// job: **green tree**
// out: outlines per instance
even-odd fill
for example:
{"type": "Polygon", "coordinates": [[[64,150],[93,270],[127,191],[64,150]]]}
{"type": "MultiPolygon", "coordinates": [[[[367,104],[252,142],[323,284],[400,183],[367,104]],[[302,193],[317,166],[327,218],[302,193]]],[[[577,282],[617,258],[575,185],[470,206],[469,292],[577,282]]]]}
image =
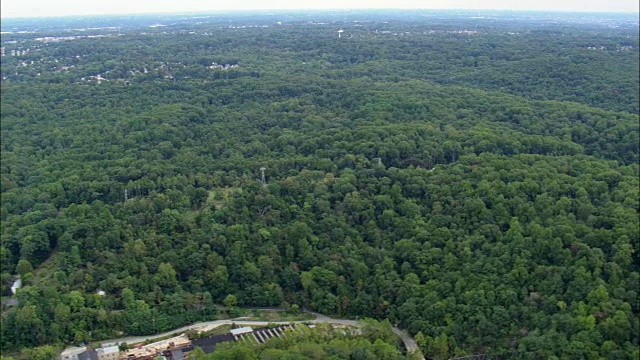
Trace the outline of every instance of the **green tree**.
{"type": "Polygon", "coordinates": [[[236,296],[232,294],[228,294],[225,298],[223,302],[223,304],[227,307],[231,308],[236,306],[238,302],[236,296]]]}

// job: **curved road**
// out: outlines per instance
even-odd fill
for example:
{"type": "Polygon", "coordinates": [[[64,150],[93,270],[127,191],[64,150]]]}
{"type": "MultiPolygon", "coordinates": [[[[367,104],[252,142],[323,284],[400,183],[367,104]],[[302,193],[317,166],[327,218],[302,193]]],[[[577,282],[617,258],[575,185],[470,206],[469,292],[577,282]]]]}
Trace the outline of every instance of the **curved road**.
{"type": "MultiPolygon", "coordinates": [[[[316,323],[328,323],[345,325],[358,327],[360,325],[359,321],[332,318],[322,314],[309,311],[304,311],[316,317],[316,319],[310,321],[316,323]]],[[[408,353],[414,352],[420,355],[420,351],[418,346],[416,342],[404,331],[396,327],[393,327],[393,331],[403,342],[408,353]]],[[[425,358],[421,356],[420,358],[425,358]]]]}
{"type": "MultiPolygon", "coordinates": [[[[126,343],[131,344],[168,336],[177,333],[183,332],[189,330],[194,330],[205,327],[217,327],[222,325],[235,323],[239,325],[256,326],[265,326],[269,324],[275,324],[282,325],[294,323],[327,323],[358,327],[361,325],[359,321],[342,319],[335,319],[322,314],[309,311],[304,311],[316,317],[314,320],[292,321],[281,321],[283,322],[265,321],[241,320],[242,318],[227,320],[217,320],[197,323],[179,328],[163,333],[147,336],[138,336],[107,340],[101,342],[103,347],[115,345],[122,343],[126,343]]],[[[424,359],[416,343],[407,333],[396,327],[393,328],[394,333],[398,335],[402,341],[408,353],[413,353],[417,354],[419,359],[424,359]]]]}

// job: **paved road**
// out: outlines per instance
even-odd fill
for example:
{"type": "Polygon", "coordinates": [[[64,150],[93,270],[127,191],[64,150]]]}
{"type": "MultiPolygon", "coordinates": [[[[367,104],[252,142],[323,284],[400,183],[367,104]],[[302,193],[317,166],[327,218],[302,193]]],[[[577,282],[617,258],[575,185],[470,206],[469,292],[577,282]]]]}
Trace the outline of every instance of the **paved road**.
{"type": "Polygon", "coordinates": [[[241,320],[234,319],[230,320],[218,320],[205,322],[201,322],[179,328],[163,333],[146,336],[142,336],[128,337],[103,341],[101,343],[103,347],[115,345],[123,343],[132,344],[154,339],[168,336],[173,334],[185,332],[189,330],[196,330],[205,327],[218,327],[226,324],[229,325],[233,323],[241,325],[265,326],[269,324],[278,324],[301,323],[305,321],[277,322],[241,320]]]}
{"type": "MultiPolygon", "coordinates": [[[[319,323],[323,322],[346,325],[351,326],[360,326],[359,321],[332,318],[322,314],[309,311],[305,311],[317,318],[311,322],[319,323]]],[[[419,348],[416,342],[404,331],[396,327],[393,327],[393,330],[396,335],[398,335],[403,342],[408,352],[420,352],[419,348]]]]}
{"type": "Polygon", "coordinates": [[[414,353],[418,354],[421,359],[424,359],[418,346],[414,339],[411,337],[404,331],[396,327],[393,327],[393,329],[394,333],[398,335],[403,342],[408,353],[414,352],[414,353]]]}
{"type": "MultiPolygon", "coordinates": [[[[359,321],[332,318],[322,314],[309,311],[305,311],[317,318],[311,322],[319,323],[323,322],[346,325],[351,326],[360,326],[359,321]]],[[[394,333],[399,336],[408,352],[416,352],[420,354],[419,348],[416,342],[404,331],[394,326],[393,328],[394,333]]]]}
{"type": "MultiPolygon", "coordinates": [[[[281,322],[267,321],[242,320],[242,318],[227,320],[218,320],[198,323],[183,327],[167,332],[154,335],[146,336],[128,337],[103,341],[101,342],[102,346],[110,346],[125,343],[132,344],[154,339],[168,336],[172,334],[184,332],[188,330],[194,330],[205,327],[216,327],[234,323],[238,325],[255,326],[265,326],[269,324],[273,324],[282,325],[294,323],[327,323],[358,327],[361,325],[359,321],[343,319],[335,319],[322,314],[309,311],[305,311],[317,318],[312,320],[296,321],[285,321],[281,322]]],[[[414,352],[419,355],[419,359],[424,359],[415,341],[405,332],[398,328],[393,328],[394,333],[398,335],[404,344],[409,353],[414,352]]],[[[278,309],[269,309],[273,311],[278,309]]]]}

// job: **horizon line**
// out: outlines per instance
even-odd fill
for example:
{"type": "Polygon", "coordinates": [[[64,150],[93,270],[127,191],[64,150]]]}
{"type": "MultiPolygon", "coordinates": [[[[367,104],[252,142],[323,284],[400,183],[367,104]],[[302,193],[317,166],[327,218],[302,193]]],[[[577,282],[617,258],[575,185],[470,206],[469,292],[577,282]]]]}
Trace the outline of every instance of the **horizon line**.
{"type": "Polygon", "coordinates": [[[228,14],[254,12],[317,12],[340,11],[367,11],[384,10],[407,11],[423,10],[428,11],[471,11],[488,12],[492,11],[522,13],[554,13],[587,14],[616,14],[625,15],[638,14],[638,10],[615,10],[611,11],[605,10],[575,9],[520,9],[498,8],[445,8],[403,7],[399,8],[389,7],[361,8],[284,8],[240,9],[221,9],[199,10],[177,11],[134,12],[95,13],[81,14],[51,15],[25,16],[3,16],[0,12],[0,19],[46,19],[63,18],[86,17],[117,16],[141,16],[174,15],[215,14],[228,14]]]}

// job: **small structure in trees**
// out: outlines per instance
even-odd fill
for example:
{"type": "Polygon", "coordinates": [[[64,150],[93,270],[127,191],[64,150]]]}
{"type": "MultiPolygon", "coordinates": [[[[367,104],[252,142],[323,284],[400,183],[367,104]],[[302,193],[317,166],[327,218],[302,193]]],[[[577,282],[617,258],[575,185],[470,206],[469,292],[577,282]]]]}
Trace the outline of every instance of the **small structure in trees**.
{"type": "Polygon", "coordinates": [[[262,185],[266,185],[265,173],[266,167],[264,167],[264,166],[260,168],[261,172],[261,181],[262,185]]]}

